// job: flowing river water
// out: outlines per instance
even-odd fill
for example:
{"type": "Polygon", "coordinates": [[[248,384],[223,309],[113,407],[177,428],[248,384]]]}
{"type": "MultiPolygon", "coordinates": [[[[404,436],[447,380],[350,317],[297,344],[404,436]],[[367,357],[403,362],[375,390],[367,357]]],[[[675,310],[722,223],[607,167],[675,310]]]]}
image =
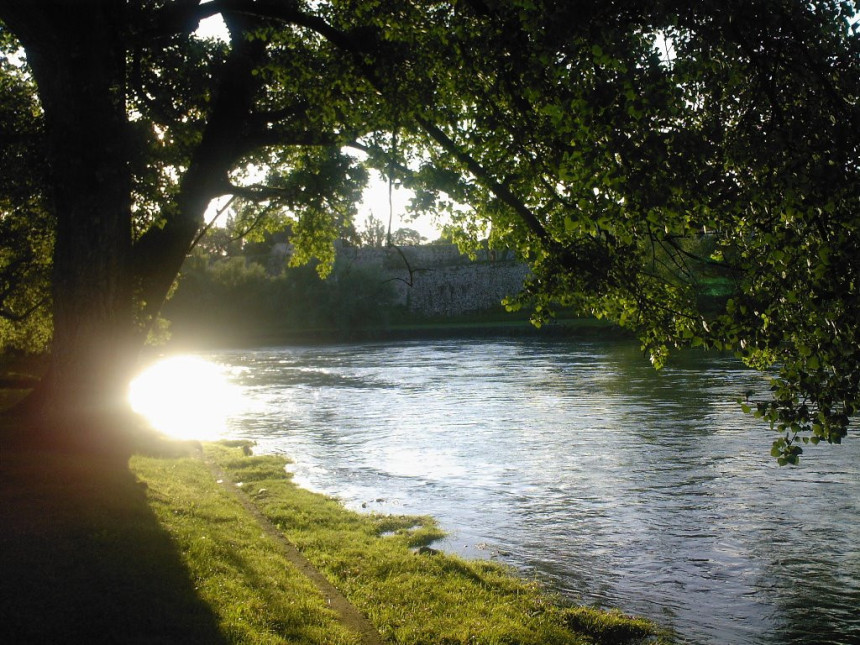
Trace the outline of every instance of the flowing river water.
{"type": "Polygon", "coordinates": [[[750,644],[859,643],[860,632],[860,440],[851,435],[842,446],[807,446],[800,467],[778,467],[768,453],[773,436],[765,425],[740,412],[737,401],[748,393],[767,393],[767,379],[728,358],[703,354],[682,356],[657,373],[633,344],[620,341],[546,341],[531,339],[484,339],[271,348],[214,352],[204,358],[224,367],[243,395],[244,405],[227,421],[226,434],[257,440],[257,453],[282,453],[294,461],[290,468],[301,485],[339,497],[348,507],[367,511],[433,515],[450,536],[438,547],[470,557],[492,558],[514,566],[576,602],[619,608],[675,629],[681,642],[750,644]]]}

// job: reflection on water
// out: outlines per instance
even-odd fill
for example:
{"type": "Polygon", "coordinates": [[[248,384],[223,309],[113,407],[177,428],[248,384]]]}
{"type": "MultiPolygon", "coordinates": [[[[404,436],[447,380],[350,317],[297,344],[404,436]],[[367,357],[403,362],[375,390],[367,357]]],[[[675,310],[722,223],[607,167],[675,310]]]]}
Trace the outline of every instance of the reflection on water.
{"type": "Polygon", "coordinates": [[[451,534],[442,547],[472,557],[496,557],[535,575],[576,601],[612,606],[657,619],[695,643],[847,643],[860,641],[860,466],[860,442],[852,436],[842,447],[809,447],[801,468],[778,468],[769,455],[770,431],[739,411],[736,401],[747,391],[767,391],[767,380],[727,359],[697,355],[678,360],[658,374],[635,348],[622,344],[482,340],[269,349],[218,353],[209,358],[242,372],[237,378],[255,411],[232,418],[232,434],[257,439],[260,451],[286,453],[295,460],[296,477],[305,485],[337,496],[352,508],[434,515],[451,534]]]}
{"type": "Polygon", "coordinates": [[[224,368],[214,363],[192,356],[174,356],[157,362],[145,369],[130,385],[129,398],[133,410],[146,417],[155,428],[167,435],[182,439],[210,440],[223,437],[227,430],[227,421],[230,416],[238,414],[242,409],[242,390],[231,381],[224,368]]]}

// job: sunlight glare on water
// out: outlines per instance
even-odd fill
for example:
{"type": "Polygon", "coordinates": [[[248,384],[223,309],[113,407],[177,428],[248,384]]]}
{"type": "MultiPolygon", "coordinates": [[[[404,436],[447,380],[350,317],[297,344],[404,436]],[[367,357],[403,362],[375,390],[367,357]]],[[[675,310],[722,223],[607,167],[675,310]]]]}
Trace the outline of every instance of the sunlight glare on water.
{"type": "Polygon", "coordinates": [[[129,400],[134,411],[145,416],[157,430],[174,438],[204,440],[221,438],[227,433],[227,418],[242,411],[243,405],[241,390],[230,381],[225,368],[201,358],[192,356],[174,356],[155,363],[144,370],[130,385],[129,400]]]}

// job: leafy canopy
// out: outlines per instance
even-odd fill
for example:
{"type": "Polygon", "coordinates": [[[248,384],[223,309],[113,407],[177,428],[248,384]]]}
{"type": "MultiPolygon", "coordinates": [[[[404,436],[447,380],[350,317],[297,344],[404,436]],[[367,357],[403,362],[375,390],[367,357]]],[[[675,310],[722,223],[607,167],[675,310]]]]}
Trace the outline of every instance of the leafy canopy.
{"type": "MultiPolygon", "coordinates": [[[[514,248],[531,265],[533,276],[511,308],[530,305],[539,324],[560,305],[614,320],[636,332],[658,368],[673,348],[695,346],[734,351],[751,366],[774,371],[772,398],[747,406],[779,431],[773,454],[783,463],[796,463],[802,441],[840,442],[860,404],[858,145],[860,141],[860,49],[856,2],[771,0],[608,0],[600,2],[557,0],[392,0],[215,0],[208,2],[129,1],[126,99],[129,123],[140,319],[149,321],[164,299],[145,269],[162,265],[163,241],[203,230],[203,212],[212,197],[232,196],[235,220],[256,227],[271,219],[290,222],[298,259],[318,258],[330,267],[333,239],[349,229],[369,167],[416,191],[413,210],[449,214],[453,233],[466,248],[488,234],[492,244],[514,248]],[[201,18],[221,13],[230,32],[230,42],[206,41],[192,34],[201,18]]],[[[27,127],[38,129],[39,115],[31,109],[27,127]]],[[[4,202],[4,227],[14,210],[4,202]]],[[[16,191],[4,185],[4,200],[16,191]]]]}
{"type": "Polygon", "coordinates": [[[52,230],[54,222],[44,194],[44,149],[41,144],[42,130],[40,107],[35,97],[35,87],[22,65],[14,56],[20,47],[8,32],[0,31],[0,125],[0,346],[18,350],[44,350],[50,337],[49,295],[50,261],[53,243],[52,230]]]}

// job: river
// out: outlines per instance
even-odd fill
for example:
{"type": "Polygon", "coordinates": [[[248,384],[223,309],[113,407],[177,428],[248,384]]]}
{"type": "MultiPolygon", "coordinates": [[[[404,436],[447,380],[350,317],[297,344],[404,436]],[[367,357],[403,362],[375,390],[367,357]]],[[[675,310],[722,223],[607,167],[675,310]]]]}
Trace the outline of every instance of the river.
{"type": "Polygon", "coordinates": [[[723,356],[686,354],[658,373],[630,342],[517,339],[481,339],[270,348],[214,352],[204,357],[225,367],[244,395],[245,407],[228,419],[227,434],[257,440],[259,453],[282,453],[296,462],[291,467],[299,484],[340,498],[348,507],[367,511],[433,515],[450,535],[439,547],[469,557],[491,558],[513,565],[576,602],[612,607],[651,618],[676,630],[681,642],[752,644],[858,643],[860,634],[860,440],[851,435],[842,446],[807,446],[800,467],[778,467],[768,453],[773,436],[766,426],[741,413],[737,401],[748,392],[767,392],[768,379],[723,356]]]}

